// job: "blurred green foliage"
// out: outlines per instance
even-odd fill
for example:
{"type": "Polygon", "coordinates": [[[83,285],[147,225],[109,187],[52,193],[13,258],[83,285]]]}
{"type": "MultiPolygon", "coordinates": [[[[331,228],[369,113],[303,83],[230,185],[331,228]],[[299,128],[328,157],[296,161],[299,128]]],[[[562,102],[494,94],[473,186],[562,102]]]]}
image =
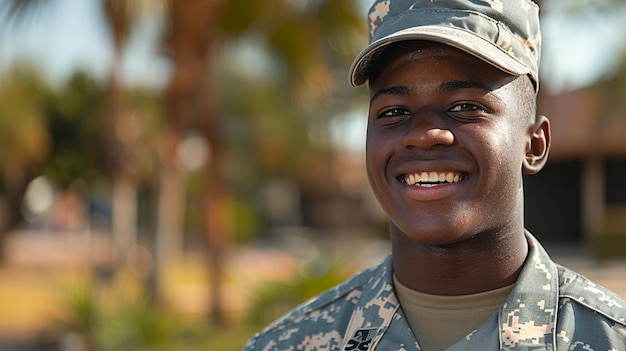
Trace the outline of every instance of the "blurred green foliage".
{"type": "Polygon", "coordinates": [[[47,100],[45,106],[47,130],[51,137],[50,155],[41,171],[61,186],[66,186],[76,179],[81,179],[90,182],[97,178],[103,171],[101,150],[99,142],[102,127],[101,108],[107,96],[104,87],[85,72],[77,72],[62,86],[54,91],[47,100]]]}
{"type": "Polygon", "coordinates": [[[268,281],[263,284],[256,292],[252,302],[252,306],[247,314],[246,321],[253,326],[263,326],[275,320],[292,309],[296,306],[314,297],[320,293],[334,286],[339,284],[347,278],[346,272],[341,265],[336,263],[322,269],[323,274],[315,274],[313,273],[323,267],[315,267],[319,262],[313,262],[303,269],[313,274],[301,274],[304,272],[299,272],[289,279],[284,280],[268,281]]]}
{"type": "Polygon", "coordinates": [[[34,167],[42,165],[49,154],[49,146],[51,142],[51,135],[47,132],[46,117],[44,112],[45,102],[50,93],[50,89],[38,72],[32,67],[16,67],[1,75],[0,84],[0,142],[0,169],[6,188],[18,182],[23,182],[23,178],[29,175],[34,167]]]}
{"type": "Polygon", "coordinates": [[[59,324],[64,335],[74,335],[74,340],[91,351],[142,351],[177,350],[182,351],[209,350],[239,351],[251,336],[267,324],[302,302],[339,283],[345,279],[347,273],[340,264],[335,264],[330,267],[315,267],[315,263],[311,263],[288,279],[264,282],[255,292],[251,307],[243,317],[231,321],[229,325],[223,326],[214,325],[196,316],[184,315],[169,309],[160,304],[151,303],[151,298],[141,289],[141,282],[134,277],[118,273],[117,282],[105,287],[95,284],[78,284],[66,291],[64,307],[66,312],[59,324]]]}

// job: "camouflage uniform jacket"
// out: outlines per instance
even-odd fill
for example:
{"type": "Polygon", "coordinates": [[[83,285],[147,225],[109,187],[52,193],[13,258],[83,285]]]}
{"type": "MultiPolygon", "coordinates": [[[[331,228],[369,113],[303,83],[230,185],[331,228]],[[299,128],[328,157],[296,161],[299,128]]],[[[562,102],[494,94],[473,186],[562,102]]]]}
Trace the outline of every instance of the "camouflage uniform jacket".
{"type": "MultiPolygon", "coordinates": [[[[447,350],[549,350],[626,351],[626,301],[580,275],[554,263],[536,240],[529,234],[530,253],[514,289],[503,306],[477,329],[447,350]]],[[[288,350],[319,351],[421,350],[419,345],[400,306],[393,285],[391,256],[381,264],[365,271],[294,310],[248,341],[243,351],[284,351],[288,350]]]]}

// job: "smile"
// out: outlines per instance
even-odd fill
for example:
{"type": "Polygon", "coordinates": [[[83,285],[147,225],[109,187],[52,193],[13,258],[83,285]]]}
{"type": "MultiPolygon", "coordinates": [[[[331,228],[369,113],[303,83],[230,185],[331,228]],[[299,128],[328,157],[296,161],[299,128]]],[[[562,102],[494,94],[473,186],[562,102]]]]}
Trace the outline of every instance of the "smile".
{"type": "Polygon", "coordinates": [[[404,183],[411,186],[430,187],[434,187],[439,185],[455,183],[461,182],[467,178],[467,174],[456,172],[423,172],[419,173],[406,174],[399,177],[399,180],[404,183]]]}

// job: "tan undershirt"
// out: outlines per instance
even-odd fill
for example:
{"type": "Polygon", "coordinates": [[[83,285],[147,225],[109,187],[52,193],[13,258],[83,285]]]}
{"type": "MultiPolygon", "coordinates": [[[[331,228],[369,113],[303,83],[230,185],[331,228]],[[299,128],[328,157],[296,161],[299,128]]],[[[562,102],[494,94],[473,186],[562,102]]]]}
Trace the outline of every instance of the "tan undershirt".
{"type": "Polygon", "coordinates": [[[394,274],[395,288],[403,310],[420,346],[423,351],[443,351],[473,331],[485,321],[501,307],[513,289],[515,284],[498,289],[477,294],[456,296],[443,296],[426,294],[412,290],[398,282],[394,274]]]}

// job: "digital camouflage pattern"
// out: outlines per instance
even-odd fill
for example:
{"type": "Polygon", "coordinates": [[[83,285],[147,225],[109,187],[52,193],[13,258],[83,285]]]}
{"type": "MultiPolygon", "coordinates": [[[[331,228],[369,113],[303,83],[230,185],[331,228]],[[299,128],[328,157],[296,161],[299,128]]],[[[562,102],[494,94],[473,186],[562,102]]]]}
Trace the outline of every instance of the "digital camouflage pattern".
{"type": "MultiPolygon", "coordinates": [[[[520,350],[591,351],[626,351],[626,301],[604,288],[598,286],[582,276],[554,263],[542,247],[531,235],[527,234],[530,249],[528,258],[513,291],[503,306],[477,329],[447,350],[520,350]]],[[[251,339],[243,351],[361,351],[420,350],[419,343],[412,332],[394,291],[391,257],[388,257],[381,265],[363,272],[296,309],[251,339]]]]}
{"type": "Polygon", "coordinates": [[[369,44],[357,57],[351,67],[350,79],[353,86],[358,86],[364,83],[369,75],[368,70],[387,44],[404,40],[427,40],[441,42],[461,49],[511,74],[518,75],[529,74],[537,85],[539,80],[538,76],[541,46],[541,37],[537,4],[529,0],[419,0],[376,0],[370,9],[367,19],[369,30],[369,44]]]}

